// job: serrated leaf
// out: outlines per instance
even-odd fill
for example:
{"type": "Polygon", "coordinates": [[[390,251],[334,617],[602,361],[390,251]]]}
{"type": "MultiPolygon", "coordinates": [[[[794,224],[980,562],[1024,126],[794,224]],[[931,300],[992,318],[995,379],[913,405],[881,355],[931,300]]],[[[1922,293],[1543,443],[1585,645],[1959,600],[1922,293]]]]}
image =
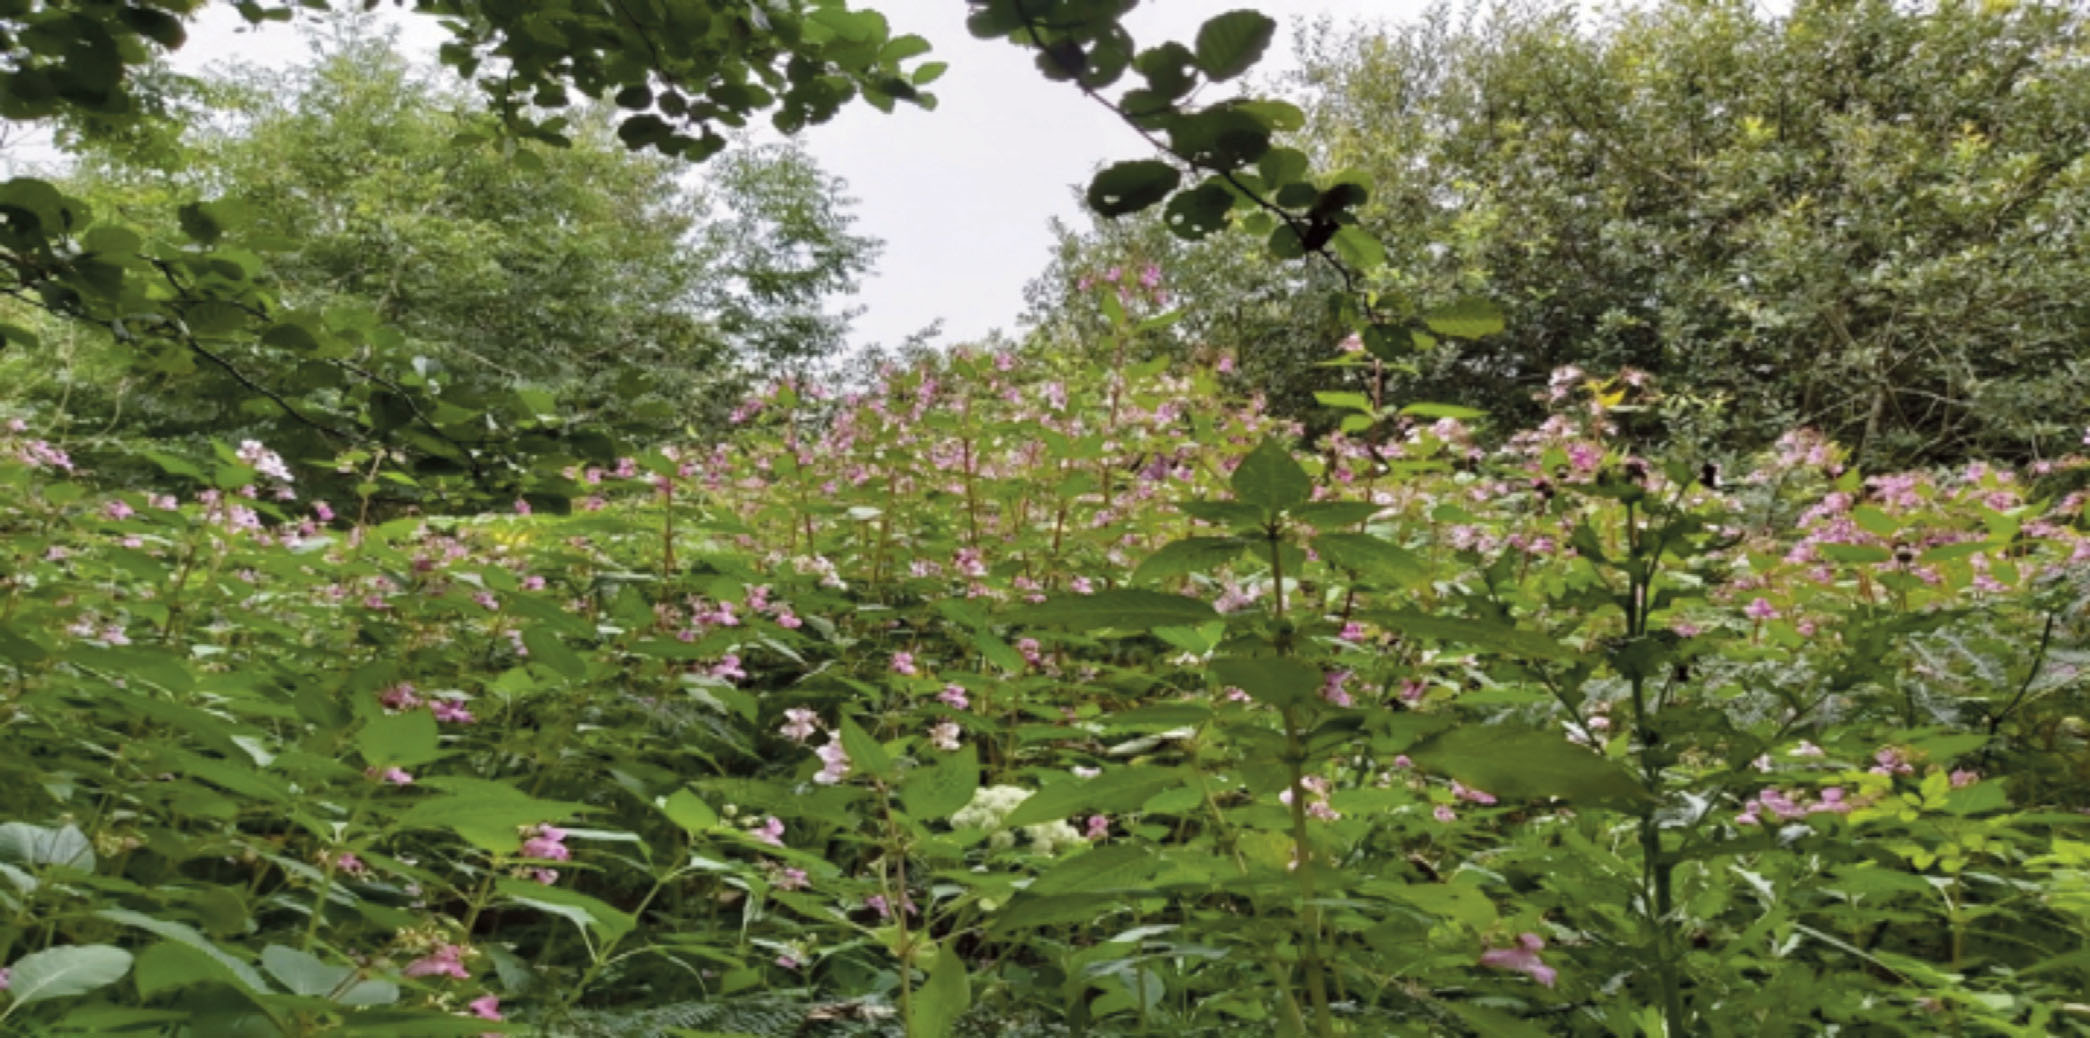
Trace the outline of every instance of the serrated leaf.
{"type": "Polygon", "coordinates": [[[397,985],[387,980],[372,978],[356,980],[357,971],[351,967],[330,964],[306,952],[281,945],[269,945],[262,950],[261,959],[263,968],[293,993],[311,997],[324,997],[343,1005],[384,1005],[397,1001],[399,994],[397,985]]]}
{"type": "Polygon", "coordinates": [[[1317,694],[1323,680],[1321,669],[1288,657],[1264,656],[1260,657],[1231,657],[1214,660],[1211,665],[1212,674],[1222,685],[1240,688],[1257,701],[1280,707],[1290,706],[1309,701],[1317,694]]]}
{"type": "Polygon", "coordinates": [[[1060,820],[1085,811],[1114,812],[1136,810],[1154,795],[1183,781],[1185,775],[1178,769],[1135,766],[1109,770],[1092,779],[1064,779],[1029,796],[1005,818],[1004,824],[1011,828],[1060,820]]]}
{"type": "Polygon", "coordinates": [[[1466,644],[1515,656],[1537,659],[1565,659],[1576,655],[1570,648],[1540,633],[1493,622],[1421,613],[1412,609],[1370,613],[1368,618],[1382,626],[1409,636],[1466,644]]]}
{"type": "MultiPolygon", "coordinates": [[[[201,932],[183,923],[160,919],[127,909],[104,909],[94,913],[98,918],[134,927],[186,946],[215,963],[220,974],[234,978],[254,992],[267,993],[269,989],[259,972],[246,962],[221,949],[201,932]]],[[[140,967],[142,975],[143,962],[141,958],[140,967]]]]}
{"type": "Polygon", "coordinates": [[[840,740],[854,770],[879,778],[890,778],[893,771],[893,761],[879,742],[852,719],[844,717],[839,727],[840,740]]]}
{"type": "Polygon", "coordinates": [[[1366,577],[1405,585],[1420,580],[1427,576],[1427,570],[1421,559],[1406,549],[1374,536],[1358,533],[1332,532],[1317,535],[1312,543],[1324,563],[1366,577]]]}
{"type": "Polygon", "coordinates": [[[958,1019],[971,1007],[971,994],[965,965],[954,940],[932,946],[934,956],[926,983],[915,993],[910,1006],[912,1014],[907,1023],[907,1034],[916,1038],[948,1038],[958,1019]]]}
{"type": "Polygon", "coordinates": [[[357,734],[357,747],[369,766],[380,769],[392,766],[408,767],[426,763],[440,756],[437,721],[429,710],[415,709],[391,714],[377,714],[369,718],[357,734]]]}
{"type": "Polygon", "coordinates": [[[976,747],[968,743],[956,751],[940,754],[926,766],[916,768],[908,773],[900,788],[901,801],[910,816],[919,821],[944,819],[964,808],[970,801],[979,787],[979,766],[976,747]]]}
{"type": "Polygon", "coordinates": [[[567,919],[584,930],[595,931],[603,940],[614,941],[629,933],[636,925],[636,919],[598,899],[563,887],[547,886],[521,879],[503,878],[497,882],[496,888],[501,895],[510,901],[567,919]]]}
{"type": "Polygon", "coordinates": [[[1246,543],[1234,537],[1206,537],[1186,538],[1169,543],[1141,562],[1135,569],[1131,578],[1136,584],[1189,574],[1207,572],[1225,565],[1239,556],[1246,543]]]}
{"type": "Polygon", "coordinates": [[[1020,626],[1061,626],[1076,630],[1110,628],[1141,630],[1164,626],[1194,626],[1216,619],[1218,615],[1210,605],[1194,598],[1141,589],[1112,589],[1089,595],[1063,595],[1016,612],[1013,620],[1020,626]]]}
{"type": "Polygon", "coordinates": [[[1626,769],[1592,751],[1567,742],[1559,732],[1505,724],[1468,724],[1431,737],[1413,747],[1408,754],[1421,766],[1507,800],[1524,801],[1554,798],[1617,807],[1646,803],[1649,793],[1626,769]]]}
{"type": "Polygon", "coordinates": [[[721,818],[712,807],[692,790],[684,788],[662,799],[658,807],[668,819],[691,835],[697,835],[709,832],[719,827],[721,818]]]}
{"type": "Polygon", "coordinates": [[[1265,440],[1241,461],[1230,477],[1230,485],[1239,501],[1274,513],[1310,500],[1313,488],[1310,477],[1287,449],[1274,440],[1265,440]]]}

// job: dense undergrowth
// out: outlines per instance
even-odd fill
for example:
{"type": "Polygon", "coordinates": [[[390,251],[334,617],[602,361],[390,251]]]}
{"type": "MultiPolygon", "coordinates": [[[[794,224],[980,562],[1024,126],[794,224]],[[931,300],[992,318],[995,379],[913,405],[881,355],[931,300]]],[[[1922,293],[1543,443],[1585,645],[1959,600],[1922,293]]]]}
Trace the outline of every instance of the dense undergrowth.
{"type": "Polygon", "coordinates": [[[1002,357],[962,356],[901,372],[856,400],[783,385],[744,406],[730,436],[578,474],[595,492],[567,515],[387,518],[299,496],[297,473],[257,443],[187,459],[157,455],[165,490],[104,492],[29,427],[6,437],[0,864],[0,1032],[29,1035],[563,1034],[601,1016],[678,1002],[788,995],[890,1009],[915,1035],[944,1035],[963,1012],[1049,1020],[1069,1033],[1178,1035],[1226,1025],[1277,1034],[2090,1034],[2090,747],[2086,747],[2084,465],[1875,475],[1844,468],[1837,447],[1798,432],[1744,471],[1631,456],[1609,423],[1659,400],[1641,378],[1556,377],[1547,424],[1502,438],[1471,413],[1332,394],[1343,430],[1311,442],[1232,393],[1222,371],[1127,368],[1055,378],[1002,357]]]}

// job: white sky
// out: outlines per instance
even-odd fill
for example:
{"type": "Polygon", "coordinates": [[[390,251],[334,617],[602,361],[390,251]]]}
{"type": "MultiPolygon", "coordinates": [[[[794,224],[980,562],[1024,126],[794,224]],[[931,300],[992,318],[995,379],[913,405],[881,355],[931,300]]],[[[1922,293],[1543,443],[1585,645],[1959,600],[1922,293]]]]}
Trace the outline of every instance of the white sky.
{"type": "MultiPolygon", "coordinates": [[[[885,251],[855,304],[865,308],[852,337],[858,345],[889,344],[942,318],[945,343],[967,341],[996,327],[1013,328],[1022,308],[1022,286],[1050,260],[1049,217],[1078,218],[1080,205],[1074,191],[1098,164],[1151,154],[1132,131],[1068,85],[1048,82],[1033,67],[1029,53],[1002,41],[977,41],[964,29],[962,0],[857,0],[888,15],[894,34],[918,33],[935,45],[925,60],[947,61],[951,69],[932,88],[940,103],[933,113],[905,106],[886,116],[858,102],[826,125],[809,128],[800,136],[824,168],[848,181],[861,231],[886,241],[885,251]]],[[[1426,0],[1147,0],[1126,22],[1140,46],[1175,38],[1189,43],[1202,20],[1238,7],[1254,7],[1280,20],[1282,30],[1255,74],[1266,75],[1291,66],[1293,31],[1302,21],[1326,15],[1341,20],[1400,20],[1420,14],[1426,0]]],[[[176,58],[177,67],[196,73],[230,58],[272,65],[302,60],[309,52],[299,33],[278,23],[247,33],[227,5],[212,5],[176,58]]],[[[408,49],[428,56],[443,34],[432,18],[404,17],[408,49]]]]}

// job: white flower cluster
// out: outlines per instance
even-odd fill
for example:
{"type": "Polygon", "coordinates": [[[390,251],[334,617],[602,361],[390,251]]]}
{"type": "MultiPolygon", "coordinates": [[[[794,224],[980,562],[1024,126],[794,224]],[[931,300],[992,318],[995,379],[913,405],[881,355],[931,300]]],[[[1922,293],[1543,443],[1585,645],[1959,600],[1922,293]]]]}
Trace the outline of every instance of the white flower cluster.
{"type": "Polygon", "coordinates": [[[989,845],[996,849],[1006,849],[1014,846],[1019,831],[1030,840],[1031,852],[1043,855],[1054,855],[1063,849],[1086,844],[1082,835],[1063,819],[1021,827],[1017,832],[1005,827],[1005,819],[1032,794],[1031,790],[1013,786],[999,785],[979,788],[969,803],[950,818],[952,825],[960,829],[976,828],[989,832],[989,845]]]}

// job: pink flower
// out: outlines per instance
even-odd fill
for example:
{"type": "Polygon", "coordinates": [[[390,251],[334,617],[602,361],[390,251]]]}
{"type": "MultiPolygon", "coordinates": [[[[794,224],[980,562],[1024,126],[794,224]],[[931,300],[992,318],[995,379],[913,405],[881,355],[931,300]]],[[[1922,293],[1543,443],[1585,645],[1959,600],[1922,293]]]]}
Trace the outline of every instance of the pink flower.
{"type": "Polygon", "coordinates": [[[841,781],[846,775],[851,764],[850,759],[838,735],[831,735],[828,742],[816,750],[816,754],[824,764],[814,778],[815,783],[825,785],[833,785],[841,781]]]}
{"type": "Polygon", "coordinates": [[[1490,949],[1483,952],[1478,961],[1480,965],[1501,969],[1513,970],[1525,973],[1544,986],[1553,987],[1557,977],[1557,972],[1542,962],[1538,953],[1546,946],[1544,940],[1534,933],[1526,932],[1519,936],[1518,945],[1510,948],[1490,949]]]}
{"type": "Polygon", "coordinates": [[[1433,816],[1438,822],[1447,824],[1455,821],[1457,816],[1451,807],[1440,803],[1434,807],[1432,812],[1433,816]]]}
{"type": "Polygon", "coordinates": [[[751,835],[759,841],[778,847],[784,846],[782,837],[786,827],[779,819],[773,816],[767,816],[763,824],[751,831],[751,835]]]}
{"type": "Polygon", "coordinates": [[[952,752],[961,748],[962,728],[956,722],[945,721],[932,726],[928,733],[932,746],[941,751],[952,752]]]}
{"type": "Polygon", "coordinates": [[[338,854],[334,860],[335,870],[352,877],[361,877],[367,874],[368,870],[367,865],[354,853],[345,851],[338,854]]]}
{"type": "Polygon", "coordinates": [[[477,1018],[499,1022],[503,1017],[499,1010],[499,999],[497,995],[487,994],[468,1002],[468,1007],[477,1018]]]}
{"type": "Polygon", "coordinates": [[[1467,787],[1454,779],[1450,785],[1452,793],[1460,799],[1484,805],[1493,805],[1498,802],[1495,796],[1487,792],[1467,787]]]}
{"type": "Polygon", "coordinates": [[[803,743],[818,731],[818,717],[814,711],[801,708],[790,708],[785,711],[786,724],[779,729],[779,733],[794,742],[803,743]]]}
{"type": "Polygon", "coordinates": [[[1955,789],[1964,787],[1979,781],[1981,777],[1979,772],[1967,769],[1955,769],[1949,773],[1950,786],[1955,789]]]}
{"type": "Polygon", "coordinates": [[[430,701],[430,710],[439,722],[463,724],[469,724],[475,722],[475,717],[467,708],[462,700],[446,698],[437,698],[430,701]]]}
{"type": "Polygon", "coordinates": [[[1779,616],[1778,610],[1764,598],[1759,596],[1743,608],[1744,615],[1754,620],[1761,621],[1774,619],[1779,616]]]}
{"type": "Polygon", "coordinates": [[[106,502],[102,510],[104,515],[109,519],[120,521],[135,516],[135,510],[127,503],[119,499],[112,499],[106,502]]]}
{"type": "Polygon", "coordinates": [[[387,711],[403,711],[418,707],[422,702],[413,685],[402,682],[383,691],[379,696],[380,703],[387,711]]]}
{"type": "Polygon", "coordinates": [[[889,667],[892,672],[904,676],[916,676],[919,672],[911,652],[900,651],[892,654],[889,667]]]}
{"type": "Polygon", "coordinates": [[[1089,816],[1086,822],[1084,833],[1084,837],[1092,841],[1107,838],[1109,830],[1109,818],[1104,815],[1098,814],[1089,816]]]}
{"type": "Polygon", "coordinates": [[[411,774],[396,766],[391,766],[373,776],[380,778],[384,781],[399,786],[413,785],[414,779],[411,774]]]}
{"type": "Polygon", "coordinates": [[[532,514],[532,506],[525,500],[521,498],[517,498],[513,503],[513,509],[516,515],[525,516],[532,514]]]}
{"type": "Polygon", "coordinates": [[[564,830],[548,825],[537,825],[522,844],[519,853],[521,857],[533,859],[555,861],[569,861],[572,853],[563,843],[567,834],[564,830]]]}
{"type": "Polygon", "coordinates": [[[461,962],[466,950],[462,945],[447,944],[438,948],[432,953],[409,964],[403,971],[407,977],[448,976],[461,980],[470,978],[470,973],[461,962]]]}
{"type": "Polygon", "coordinates": [[[532,575],[521,580],[521,588],[526,591],[539,591],[545,589],[546,583],[544,576],[532,575]]]}
{"type": "Polygon", "coordinates": [[[956,710],[966,710],[970,707],[967,691],[963,686],[953,683],[947,685],[936,697],[939,701],[956,710]]]}
{"type": "Polygon", "coordinates": [[[712,667],[709,672],[711,676],[729,680],[739,680],[746,679],[748,675],[741,665],[741,658],[736,654],[727,654],[722,656],[720,662],[712,667]]]}
{"type": "Polygon", "coordinates": [[[795,868],[783,868],[772,883],[779,890],[793,891],[806,889],[810,886],[809,877],[803,869],[795,868]]]}
{"type": "Polygon", "coordinates": [[[1352,675],[1350,670],[1332,670],[1325,674],[1321,694],[1324,699],[1339,707],[1350,707],[1354,705],[1353,697],[1347,692],[1345,685],[1352,675]]]}

